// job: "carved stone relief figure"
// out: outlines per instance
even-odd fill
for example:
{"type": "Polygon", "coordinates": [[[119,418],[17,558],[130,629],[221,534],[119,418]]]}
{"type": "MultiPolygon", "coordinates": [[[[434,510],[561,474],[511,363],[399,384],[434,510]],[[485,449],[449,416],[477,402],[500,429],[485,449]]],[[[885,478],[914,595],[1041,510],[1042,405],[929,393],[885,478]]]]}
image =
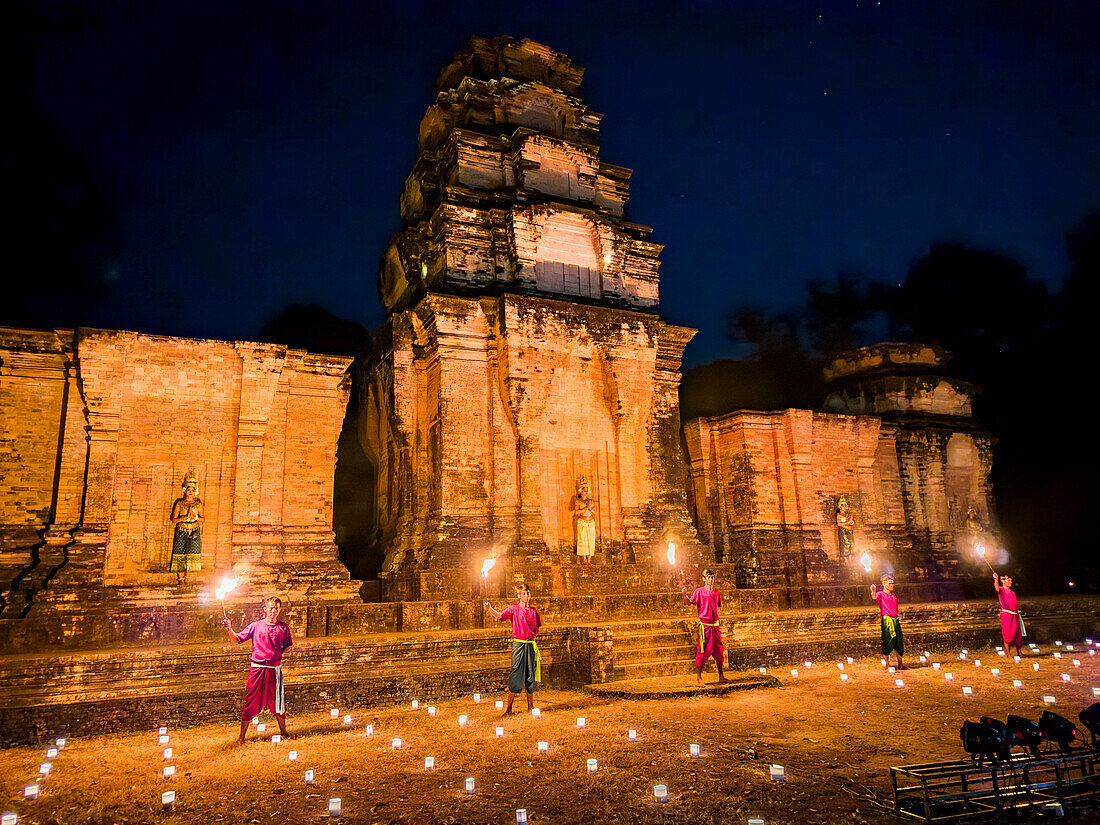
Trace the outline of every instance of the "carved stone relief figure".
{"type": "Polygon", "coordinates": [[[590,484],[584,476],[578,481],[577,492],[573,499],[572,505],[576,542],[576,553],[583,564],[591,564],[591,559],[595,552],[597,504],[591,496],[590,484]]]}
{"type": "Polygon", "coordinates": [[[838,500],[836,508],[836,519],[838,542],[839,560],[843,562],[852,556],[854,549],[854,534],[855,518],[850,514],[849,505],[843,495],[838,500]]]}
{"type": "Polygon", "coordinates": [[[174,527],[172,550],[169,571],[177,573],[177,582],[185,584],[189,573],[198,572],[201,568],[201,526],[204,520],[202,500],[197,496],[197,479],[193,470],[188,470],[182,484],[183,496],[175,500],[172,506],[170,519],[174,527]]]}
{"type": "Polygon", "coordinates": [[[966,523],[966,529],[967,539],[970,545],[970,549],[974,549],[978,545],[983,543],[985,535],[984,527],[973,506],[969,505],[967,510],[966,523]]]}

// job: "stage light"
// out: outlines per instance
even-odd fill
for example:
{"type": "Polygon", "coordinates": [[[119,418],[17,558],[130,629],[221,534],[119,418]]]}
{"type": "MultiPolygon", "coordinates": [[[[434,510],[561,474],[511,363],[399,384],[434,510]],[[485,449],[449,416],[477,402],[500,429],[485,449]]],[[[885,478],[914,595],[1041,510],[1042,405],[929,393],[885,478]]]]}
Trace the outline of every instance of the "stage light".
{"type": "Polygon", "coordinates": [[[1007,720],[1007,728],[1015,744],[1024,748],[1034,756],[1039,757],[1039,746],[1044,738],[1043,732],[1036,723],[1017,715],[1008,715],[1007,720]]]}
{"type": "Polygon", "coordinates": [[[965,721],[960,729],[960,738],[964,749],[980,767],[988,756],[995,763],[1009,758],[1009,746],[1003,724],[998,722],[1001,728],[995,728],[990,725],[969,721],[965,721]]]}
{"type": "Polygon", "coordinates": [[[1076,727],[1070,720],[1048,710],[1042,713],[1037,724],[1047,739],[1055,743],[1060,751],[1065,754],[1070,752],[1072,743],[1077,735],[1076,727]]]}
{"type": "Polygon", "coordinates": [[[1078,719],[1090,733],[1094,750],[1098,747],[1098,735],[1100,735],[1100,703],[1094,703],[1080,712],[1078,719]]]}

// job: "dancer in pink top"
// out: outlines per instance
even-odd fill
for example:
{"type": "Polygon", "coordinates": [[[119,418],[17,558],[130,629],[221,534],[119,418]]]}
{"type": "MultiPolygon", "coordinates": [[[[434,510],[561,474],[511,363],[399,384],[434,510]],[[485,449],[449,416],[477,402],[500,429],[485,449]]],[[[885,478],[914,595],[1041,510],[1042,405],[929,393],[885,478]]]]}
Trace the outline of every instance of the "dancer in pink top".
{"type": "Polygon", "coordinates": [[[533,693],[535,682],[541,682],[541,657],[536,640],[537,633],[541,625],[541,618],[538,610],[530,605],[531,594],[528,586],[524,583],[516,586],[517,602],[497,612],[487,600],[484,606],[494,618],[500,621],[510,621],[512,625],[512,663],[509,681],[507,705],[503,715],[512,715],[514,699],[519,693],[525,692],[528,710],[533,708],[533,693]]]}
{"type": "Polygon", "coordinates": [[[283,652],[293,645],[289,625],[278,620],[281,609],[281,600],[272,596],[264,601],[264,618],[250,624],[238,633],[234,631],[228,617],[222,622],[231,636],[239,643],[252,639],[252,653],[238,743],[243,744],[251,719],[265,707],[275,715],[282,737],[288,737],[285,722],[285,706],[281,662],[283,652]]]}
{"type": "Polygon", "coordinates": [[[698,612],[695,664],[698,685],[703,686],[702,671],[708,659],[713,657],[717,667],[719,685],[728,682],[724,675],[724,661],[725,655],[719,620],[718,610],[721,605],[721,594],[714,589],[715,577],[713,571],[703,570],[704,585],[695,589],[689,597],[685,586],[680,589],[687,602],[696,607],[698,612]]]}
{"type": "Polygon", "coordinates": [[[994,571],[993,576],[994,587],[998,595],[1000,611],[1000,619],[1002,635],[1005,646],[1015,648],[1017,656],[1022,656],[1022,637],[1026,631],[1018,605],[1018,596],[1012,591],[1013,579],[1008,575],[1000,576],[994,571]]]}
{"type": "Polygon", "coordinates": [[[880,617],[882,640],[882,654],[889,660],[890,651],[897,655],[897,670],[907,670],[902,661],[904,645],[899,615],[898,599],[894,591],[894,579],[892,575],[886,574],[881,577],[882,589],[870,585],[871,597],[877,602],[880,609],[880,617]]]}

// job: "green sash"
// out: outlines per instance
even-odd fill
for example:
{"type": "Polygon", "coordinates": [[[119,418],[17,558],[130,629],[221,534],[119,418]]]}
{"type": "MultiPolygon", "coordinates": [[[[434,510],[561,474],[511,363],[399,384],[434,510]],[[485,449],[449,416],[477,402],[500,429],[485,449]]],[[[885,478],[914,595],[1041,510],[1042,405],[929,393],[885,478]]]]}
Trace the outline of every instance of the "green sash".
{"type": "Polygon", "coordinates": [[[705,623],[700,620],[697,624],[698,638],[698,649],[701,653],[705,648],[705,632],[704,628],[711,627],[720,627],[718,622],[711,624],[705,623]]]}

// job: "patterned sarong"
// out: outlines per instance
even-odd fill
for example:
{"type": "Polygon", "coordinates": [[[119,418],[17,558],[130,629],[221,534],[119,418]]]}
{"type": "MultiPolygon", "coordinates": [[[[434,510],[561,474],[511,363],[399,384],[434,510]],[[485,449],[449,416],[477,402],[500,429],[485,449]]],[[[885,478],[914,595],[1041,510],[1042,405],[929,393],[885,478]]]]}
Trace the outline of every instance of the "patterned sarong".
{"type": "Polygon", "coordinates": [[[169,568],[169,572],[180,572],[184,573],[197,572],[201,570],[201,526],[195,526],[189,530],[181,524],[177,524],[174,532],[172,549],[169,568]]]}
{"type": "Polygon", "coordinates": [[[509,691],[516,694],[524,692],[533,692],[535,683],[541,681],[541,655],[535,640],[523,640],[512,638],[512,663],[509,681],[509,691]]]}

